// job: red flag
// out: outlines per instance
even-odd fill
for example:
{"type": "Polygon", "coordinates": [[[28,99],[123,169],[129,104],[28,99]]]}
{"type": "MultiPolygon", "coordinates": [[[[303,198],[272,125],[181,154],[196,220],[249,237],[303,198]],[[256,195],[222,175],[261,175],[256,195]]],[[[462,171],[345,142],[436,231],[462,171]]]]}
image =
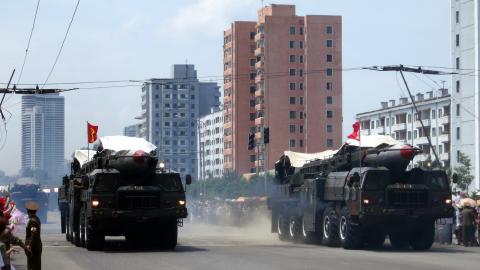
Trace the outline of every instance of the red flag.
{"type": "Polygon", "coordinates": [[[87,127],[88,143],[94,143],[97,139],[98,126],[93,125],[87,122],[87,127]]]}
{"type": "Polygon", "coordinates": [[[360,141],[360,122],[356,121],[352,126],[353,128],[353,132],[350,134],[349,134],[347,138],[352,139],[359,141],[360,141]]]}

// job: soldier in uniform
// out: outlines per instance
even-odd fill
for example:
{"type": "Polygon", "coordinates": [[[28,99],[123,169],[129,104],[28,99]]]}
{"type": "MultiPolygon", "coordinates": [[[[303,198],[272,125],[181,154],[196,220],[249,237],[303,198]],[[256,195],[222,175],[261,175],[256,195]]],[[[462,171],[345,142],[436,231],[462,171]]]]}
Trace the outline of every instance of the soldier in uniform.
{"type": "Polygon", "coordinates": [[[27,270],[41,270],[41,262],[42,244],[40,236],[41,230],[41,224],[40,219],[35,215],[39,207],[38,204],[32,201],[28,201],[25,206],[30,220],[27,222],[26,231],[26,239],[25,243],[27,252],[27,270]]]}

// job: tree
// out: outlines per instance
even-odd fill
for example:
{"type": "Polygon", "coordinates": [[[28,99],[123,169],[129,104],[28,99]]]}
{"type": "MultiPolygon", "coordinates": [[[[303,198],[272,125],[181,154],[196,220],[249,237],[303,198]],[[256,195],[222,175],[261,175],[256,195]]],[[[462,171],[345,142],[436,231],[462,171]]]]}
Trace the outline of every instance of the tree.
{"type": "Polygon", "coordinates": [[[468,189],[474,178],[474,177],[471,173],[471,161],[469,157],[461,152],[459,152],[458,161],[458,165],[454,167],[453,171],[457,174],[458,179],[456,185],[456,186],[462,190],[467,192],[468,194],[468,189]]]}

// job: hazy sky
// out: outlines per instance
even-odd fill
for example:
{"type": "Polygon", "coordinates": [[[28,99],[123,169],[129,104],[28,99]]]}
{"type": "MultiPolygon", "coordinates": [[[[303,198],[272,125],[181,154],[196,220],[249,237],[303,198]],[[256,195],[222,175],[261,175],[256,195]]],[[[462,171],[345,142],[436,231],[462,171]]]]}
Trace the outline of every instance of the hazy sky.
{"type": "MultiPolygon", "coordinates": [[[[62,54],[49,82],[69,82],[107,80],[135,80],[169,76],[171,64],[188,62],[196,65],[199,76],[218,76],[223,74],[223,32],[233,20],[255,20],[261,0],[177,0],[173,1],[145,0],[140,1],[114,0],[82,0],[62,54]]],[[[451,66],[450,47],[450,0],[444,0],[318,0],[286,1],[280,0],[263,2],[296,4],[298,15],[312,14],[339,15],[343,17],[343,68],[378,65],[401,64],[437,66],[451,66]]],[[[134,117],[140,113],[140,87],[135,87],[87,90],[65,93],[65,152],[67,159],[75,149],[86,145],[86,120],[100,125],[100,136],[122,134],[124,126],[135,123],[134,117]]],[[[47,76],[58,50],[77,0],[42,0],[40,7],[28,57],[21,83],[42,83],[47,76]]],[[[378,108],[380,101],[401,97],[402,93],[399,87],[400,79],[393,73],[381,73],[369,71],[351,71],[343,74],[343,125],[344,135],[350,131],[356,113],[378,108]]],[[[2,0],[0,7],[0,83],[7,82],[13,67],[20,71],[37,0],[2,0]]],[[[20,167],[21,143],[21,121],[19,97],[13,95],[4,106],[13,114],[7,125],[8,135],[5,146],[0,152],[0,169],[15,175],[20,167]]],[[[408,78],[414,92],[431,90],[432,81],[423,82],[409,74],[408,78]]],[[[436,81],[447,80],[446,86],[450,87],[450,77],[434,77],[436,81]]],[[[0,132],[6,132],[2,126],[0,132]]]]}

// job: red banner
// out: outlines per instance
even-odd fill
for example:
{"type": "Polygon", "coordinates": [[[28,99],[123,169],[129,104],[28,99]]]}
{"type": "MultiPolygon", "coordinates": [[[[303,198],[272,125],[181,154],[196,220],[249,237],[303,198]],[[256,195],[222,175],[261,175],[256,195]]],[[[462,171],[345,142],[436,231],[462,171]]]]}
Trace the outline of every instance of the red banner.
{"type": "Polygon", "coordinates": [[[98,126],[93,125],[87,122],[87,125],[88,143],[94,143],[97,139],[98,126]]]}

